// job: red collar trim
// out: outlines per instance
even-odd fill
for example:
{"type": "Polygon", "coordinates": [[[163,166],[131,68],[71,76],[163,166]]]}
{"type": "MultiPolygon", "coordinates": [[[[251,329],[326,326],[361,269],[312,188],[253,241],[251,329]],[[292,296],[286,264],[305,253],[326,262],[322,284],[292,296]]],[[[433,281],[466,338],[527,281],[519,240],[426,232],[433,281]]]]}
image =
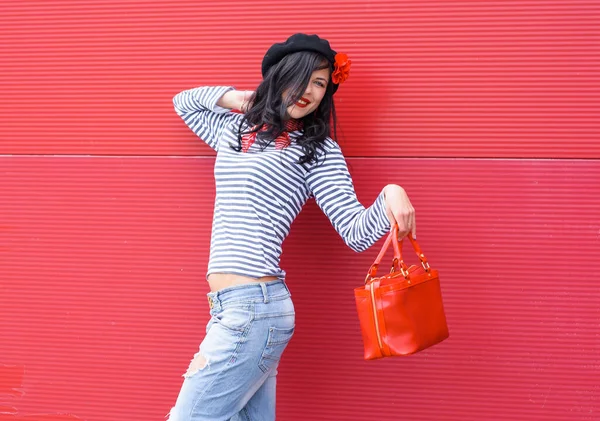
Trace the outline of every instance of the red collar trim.
{"type": "MultiPolygon", "coordinates": [[[[286,120],[285,129],[275,140],[275,145],[276,149],[282,149],[288,147],[291,143],[289,132],[297,131],[301,129],[303,125],[301,120],[294,119],[286,120]]],[[[254,131],[247,134],[242,135],[242,152],[246,153],[251,146],[255,143],[258,131],[254,131]]],[[[260,131],[266,130],[267,126],[263,125],[260,131]]],[[[256,126],[252,129],[255,130],[256,126]]]]}

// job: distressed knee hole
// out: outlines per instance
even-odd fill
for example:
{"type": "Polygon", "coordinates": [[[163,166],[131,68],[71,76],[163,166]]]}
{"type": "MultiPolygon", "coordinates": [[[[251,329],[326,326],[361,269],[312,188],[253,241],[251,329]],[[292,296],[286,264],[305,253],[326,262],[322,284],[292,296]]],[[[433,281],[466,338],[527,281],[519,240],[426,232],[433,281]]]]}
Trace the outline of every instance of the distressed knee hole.
{"type": "Polygon", "coordinates": [[[187,378],[192,376],[196,374],[201,370],[208,366],[208,362],[204,356],[202,356],[200,352],[199,352],[194,355],[194,357],[191,361],[189,366],[186,372],[183,377],[187,378]]]}

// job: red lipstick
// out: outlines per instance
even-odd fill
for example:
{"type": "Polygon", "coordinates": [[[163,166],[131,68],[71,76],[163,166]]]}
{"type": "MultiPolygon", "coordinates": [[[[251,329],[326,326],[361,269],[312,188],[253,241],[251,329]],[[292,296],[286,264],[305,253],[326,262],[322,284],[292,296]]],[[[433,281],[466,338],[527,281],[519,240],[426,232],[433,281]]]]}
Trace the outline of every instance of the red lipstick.
{"type": "Polygon", "coordinates": [[[304,108],[308,106],[311,102],[307,99],[305,97],[301,97],[299,101],[294,104],[300,108],[304,108]],[[301,101],[303,102],[300,102],[301,101]]]}

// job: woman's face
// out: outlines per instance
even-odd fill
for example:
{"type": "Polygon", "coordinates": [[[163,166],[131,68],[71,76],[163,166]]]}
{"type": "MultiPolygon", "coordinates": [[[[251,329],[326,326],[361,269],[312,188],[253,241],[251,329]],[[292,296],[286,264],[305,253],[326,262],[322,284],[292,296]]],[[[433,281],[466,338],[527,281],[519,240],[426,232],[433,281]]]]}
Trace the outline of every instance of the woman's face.
{"type": "MultiPolygon", "coordinates": [[[[329,82],[330,70],[326,67],[325,69],[315,70],[312,74],[308,85],[303,95],[298,101],[287,108],[287,112],[290,117],[294,119],[299,119],[315,111],[318,107],[326,92],[327,85],[329,82]]],[[[284,101],[287,96],[287,91],[284,91],[283,95],[284,101]]]]}

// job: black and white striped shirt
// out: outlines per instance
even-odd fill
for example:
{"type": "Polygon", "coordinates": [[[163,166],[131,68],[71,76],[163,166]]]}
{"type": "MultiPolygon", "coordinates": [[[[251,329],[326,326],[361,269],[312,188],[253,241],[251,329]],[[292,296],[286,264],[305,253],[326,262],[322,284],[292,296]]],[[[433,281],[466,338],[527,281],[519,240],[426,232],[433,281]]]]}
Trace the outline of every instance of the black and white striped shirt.
{"type": "Polygon", "coordinates": [[[233,88],[229,87],[202,87],[180,92],[173,99],[176,112],[197,135],[217,152],[214,171],[216,190],[208,273],[236,274],[256,278],[272,275],[284,280],[286,274],[279,266],[283,242],[289,232],[292,223],[308,199],[312,196],[347,245],[357,252],[364,251],[391,229],[385,210],[384,196],[382,191],[371,207],[365,208],[357,199],[345,159],[337,143],[328,137],[325,143],[325,152],[319,151],[319,164],[298,165],[297,160],[303,155],[302,148],[293,141],[301,132],[290,132],[291,145],[283,149],[276,148],[274,141],[265,150],[261,150],[258,144],[253,144],[246,153],[232,149],[229,145],[237,145],[237,131],[243,115],[215,105],[222,95],[233,88]]]}

